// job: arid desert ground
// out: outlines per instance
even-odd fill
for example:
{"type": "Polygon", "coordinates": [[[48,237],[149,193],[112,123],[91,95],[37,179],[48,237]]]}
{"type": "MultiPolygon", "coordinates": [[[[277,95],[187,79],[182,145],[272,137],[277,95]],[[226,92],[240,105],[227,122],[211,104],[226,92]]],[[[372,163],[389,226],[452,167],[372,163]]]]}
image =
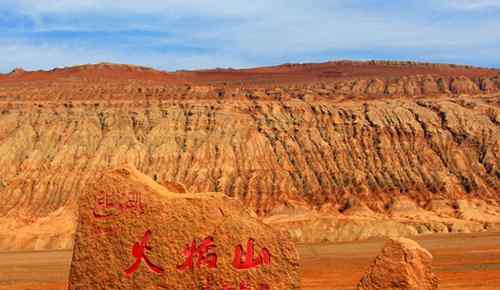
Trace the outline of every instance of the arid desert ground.
{"type": "MultiPolygon", "coordinates": [[[[471,290],[482,289],[498,289],[500,285],[500,233],[481,233],[477,234],[462,234],[423,236],[416,239],[419,243],[430,251],[434,257],[433,265],[440,282],[440,289],[467,289],[471,290]]],[[[353,289],[370,263],[379,252],[383,244],[380,239],[360,242],[305,244],[298,245],[301,257],[301,271],[302,289],[309,290],[353,289]]],[[[53,290],[66,289],[71,255],[71,251],[22,251],[18,252],[0,252],[0,289],[5,290],[53,290]]]]}

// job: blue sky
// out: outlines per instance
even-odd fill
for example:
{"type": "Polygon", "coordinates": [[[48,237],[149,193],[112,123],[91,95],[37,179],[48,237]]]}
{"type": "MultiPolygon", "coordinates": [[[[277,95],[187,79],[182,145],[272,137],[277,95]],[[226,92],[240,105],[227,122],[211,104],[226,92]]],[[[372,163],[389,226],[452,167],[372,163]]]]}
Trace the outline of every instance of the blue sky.
{"type": "Polygon", "coordinates": [[[250,0],[227,0],[0,0],[0,72],[6,72],[16,67],[34,70],[88,63],[109,62],[137,64],[167,70],[225,67],[241,68],[295,62],[317,62],[341,59],[367,60],[372,59],[407,60],[468,64],[500,68],[500,0],[384,0],[328,0],[250,0]]]}

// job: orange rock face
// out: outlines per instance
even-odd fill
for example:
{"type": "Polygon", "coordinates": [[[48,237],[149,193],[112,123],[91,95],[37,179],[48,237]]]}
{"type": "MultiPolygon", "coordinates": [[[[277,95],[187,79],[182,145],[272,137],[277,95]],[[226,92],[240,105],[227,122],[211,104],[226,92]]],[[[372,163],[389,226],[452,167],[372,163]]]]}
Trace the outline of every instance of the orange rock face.
{"type": "Polygon", "coordinates": [[[432,270],[431,261],[432,263],[432,255],[426,250],[418,245],[415,241],[409,239],[401,238],[399,239],[392,239],[387,242],[383,249],[381,254],[377,257],[357,286],[357,290],[433,290],[438,288],[438,281],[432,270]]]}
{"type": "Polygon", "coordinates": [[[237,198],[276,227],[289,229],[295,239],[302,241],[332,241],[358,239],[391,234],[406,235],[493,230],[500,224],[500,183],[499,176],[500,129],[499,94],[500,82],[498,71],[458,66],[383,62],[334,62],[322,64],[292,65],[246,70],[220,70],[167,73],[140,67],[104,64],[58,69],[47,72],[28,72],[19,70],[9,75],[0,75],[0,225],[0,250],[71,248],[76,204],[87,182],[94,180],[98,173],[129,162],[171,191],[181,193],[215,191],[237,198]],[[401,204],[393,201],[413,202],[412,211],[401,210],[401,204]],[[460,200],[468,200],[466,208],[460,200]]]}
{"type": "Polygon", "coordinates": [[[87,186],[86,193],[81,196],[78,224],[70,274],[69,289],[250,289],[280,289],[287,290],[300,289],[298,253],[287,234],[275,230],[259,221],[238,201],[218,193],[180,194],[171,192],[136,170],[128,167],[105,173],[87,186]]]}

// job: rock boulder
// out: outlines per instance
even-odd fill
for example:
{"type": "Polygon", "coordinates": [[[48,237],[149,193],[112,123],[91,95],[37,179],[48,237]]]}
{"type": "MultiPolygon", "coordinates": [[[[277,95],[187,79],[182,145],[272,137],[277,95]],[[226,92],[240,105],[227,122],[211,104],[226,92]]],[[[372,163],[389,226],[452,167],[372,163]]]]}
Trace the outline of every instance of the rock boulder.
{"type": "Polygon", "coordinates": [[[397,239],[392,239],[387,242],[384,247],[381,254],[377,257],[359,283],[357,287],[358,290],[424,290],[437,289],[438,285],[437,277],[433,274],[431,266],[432,255],[413,240],[402,238],[397,239]]]}
{"type": "Polygon", "coordinates": [[[294,244],[290,241],[287,234],[274,230],[251,216],[250,212],[239,201],[218,193],[186,194],[172,193],[132,167],[126,167],[103,174],[87,186],[86,193],[80,199],[78,224],[69,281],[69,289],[190,289],[299,289],[298,254],[294,244]]]}

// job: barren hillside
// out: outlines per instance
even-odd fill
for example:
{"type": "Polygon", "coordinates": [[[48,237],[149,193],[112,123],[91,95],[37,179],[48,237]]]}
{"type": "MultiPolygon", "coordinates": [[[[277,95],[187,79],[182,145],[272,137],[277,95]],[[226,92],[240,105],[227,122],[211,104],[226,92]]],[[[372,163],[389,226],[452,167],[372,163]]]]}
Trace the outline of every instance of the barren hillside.
{"type": "Polygon", "coordinates": [[[74,225],[75,202],[86,182],[104,170],[129,163],[165,186],[185,186],[190,192],[219,191],[240,198],[269,223],[287,228],[298,241],[310,241],[359,239],[393,233],[408,235],[427,233],[495,230],[500,222],[500,71],[460,66],[386,62],[344,62],[317,64],[290,65],[244,70],[216,70],[167,73],[141,67],[106,64],[92,65],[36,72],[17,70],[0,78],[0,249],[27,248],[68,248],[71,244],[74,225]]]}

